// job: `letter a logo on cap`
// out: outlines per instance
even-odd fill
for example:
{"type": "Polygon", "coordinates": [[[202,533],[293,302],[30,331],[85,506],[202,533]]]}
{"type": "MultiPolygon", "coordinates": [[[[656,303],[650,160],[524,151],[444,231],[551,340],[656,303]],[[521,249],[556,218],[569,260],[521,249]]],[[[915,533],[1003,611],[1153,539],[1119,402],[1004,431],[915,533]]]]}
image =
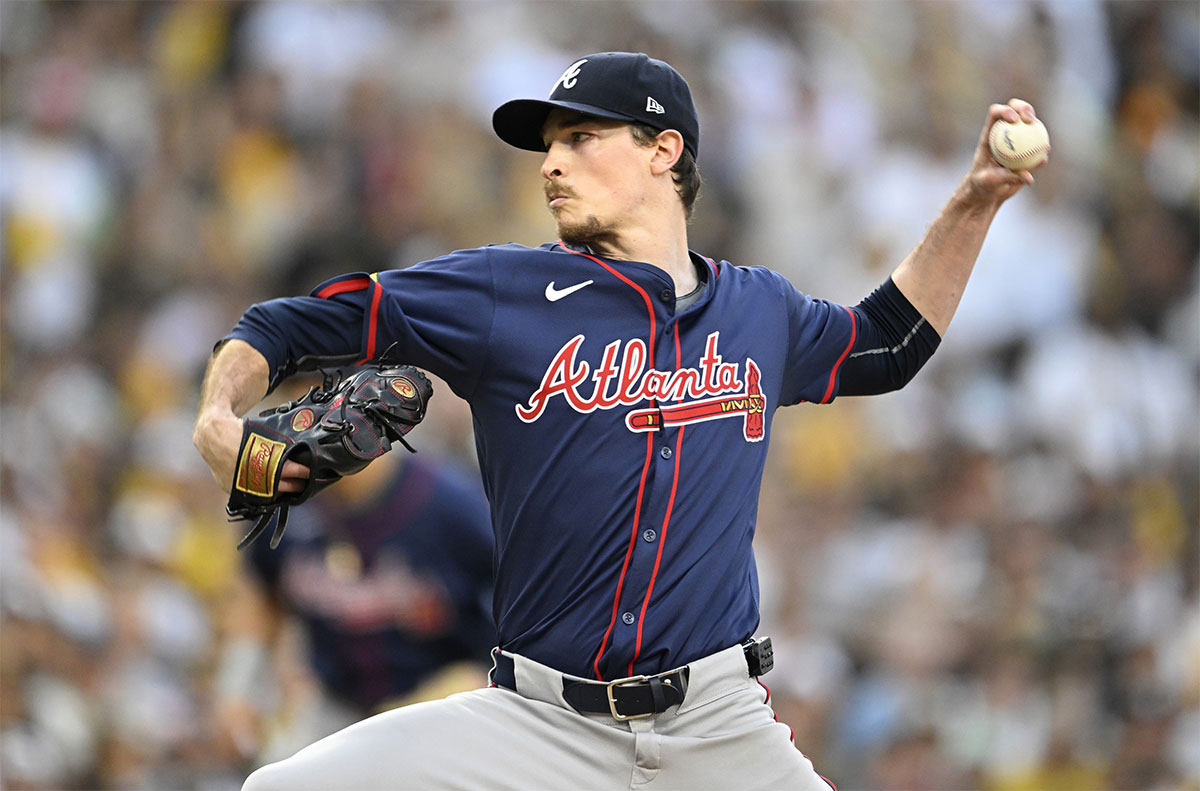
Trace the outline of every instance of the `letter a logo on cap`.
{"type": "Polygon", "coordinates": [[[564,89],[569,89],[575,86],[580,75],[582,65],[587,62],[587,57],[577,61],[567,68],[556,83],[555,87],[561,84],[564,89]]]}
{"type": "Polygon", "coordinates": [[[665,114],[665,110],[662,105],[653,98],[647,95],[646,112],[651,112],[659,114],[665,114]]]}

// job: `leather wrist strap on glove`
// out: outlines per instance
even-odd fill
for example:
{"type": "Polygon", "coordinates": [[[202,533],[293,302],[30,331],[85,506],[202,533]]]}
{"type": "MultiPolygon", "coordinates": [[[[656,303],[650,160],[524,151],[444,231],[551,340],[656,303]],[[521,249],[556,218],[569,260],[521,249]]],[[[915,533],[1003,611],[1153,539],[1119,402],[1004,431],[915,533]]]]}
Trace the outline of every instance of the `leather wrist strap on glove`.
{"type": "Polygon", "coordinates": [[[277,547],[285,529],[289,507],[302,503],[341,478],[359,471],[390,449],[395,441],[416,452],[403,437],[423,420],[433,387],[424,373],[409,365],[379,365],[363,369],[343,380],[327,375],[321,388],[312,387],[303,398],[260,413],[259,417],[246,419],[226,512],[234,520],[254,520],[255,524],[237,546],[239,550],[252,543],[275,519],[276,525],[271,538],[271,548],[277,547]],[[306,465],[312,470],[303,491],[292,493],[278,492],[284,462],[290,460],[306,465]]]}

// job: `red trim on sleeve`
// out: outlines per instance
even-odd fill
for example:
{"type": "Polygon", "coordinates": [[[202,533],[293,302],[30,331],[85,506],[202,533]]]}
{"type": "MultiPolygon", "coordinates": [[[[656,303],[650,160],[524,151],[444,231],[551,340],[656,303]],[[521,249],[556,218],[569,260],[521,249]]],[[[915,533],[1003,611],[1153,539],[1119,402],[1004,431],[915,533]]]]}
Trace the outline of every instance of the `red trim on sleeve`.
{"type": "Polygon", "coordinates": [[[848,356],[855,343],[857,332],[857,323],[855,315],[848,307],[840,306],[849,314],[851,321],[851,337],[844,351],[834,365],[831,371],[827,388],[819,403],[828,403],[831,399],[835,387],[837,374],[841,366],[848,356]]]}
{"type": "Polygon", "coordinates": [[[372,282],[369,277],[354,277],[354,278],[343,280],[329,284],[314,294],[316,297],[327,299],[338,294],[362,290],[368,288],[372,282]]]}

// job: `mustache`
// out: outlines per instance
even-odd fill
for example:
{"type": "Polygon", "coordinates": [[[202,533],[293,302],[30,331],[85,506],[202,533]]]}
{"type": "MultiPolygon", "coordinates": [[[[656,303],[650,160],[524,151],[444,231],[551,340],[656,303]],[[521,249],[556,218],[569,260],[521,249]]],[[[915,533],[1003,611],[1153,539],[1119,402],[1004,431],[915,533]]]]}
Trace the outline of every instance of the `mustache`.
{"type": "Polygon", "coordinates": [[[570,198],[576,197],[574,191],[563,185],[553,182],[547,182],[544,186],[544,191],[547,202],[553,197],[560,196],[570,198]]]}

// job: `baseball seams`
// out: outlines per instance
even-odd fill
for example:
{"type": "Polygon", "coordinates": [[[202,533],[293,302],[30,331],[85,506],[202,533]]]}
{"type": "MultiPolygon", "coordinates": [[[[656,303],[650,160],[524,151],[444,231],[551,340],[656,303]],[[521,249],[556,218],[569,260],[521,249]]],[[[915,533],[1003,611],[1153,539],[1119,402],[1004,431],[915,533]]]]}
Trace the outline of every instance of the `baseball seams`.
{"type": "Polygon", "coordinates": [[[1048,133],[1043,123],[1037,118],[1030,122],[1011,122],[999,120],[994,123],[989,132],[988,142],[991,153],[998,163],[1013,171],[1028,170],[1040,165],[1045,159],[1050,149],[1048,133]]]}

